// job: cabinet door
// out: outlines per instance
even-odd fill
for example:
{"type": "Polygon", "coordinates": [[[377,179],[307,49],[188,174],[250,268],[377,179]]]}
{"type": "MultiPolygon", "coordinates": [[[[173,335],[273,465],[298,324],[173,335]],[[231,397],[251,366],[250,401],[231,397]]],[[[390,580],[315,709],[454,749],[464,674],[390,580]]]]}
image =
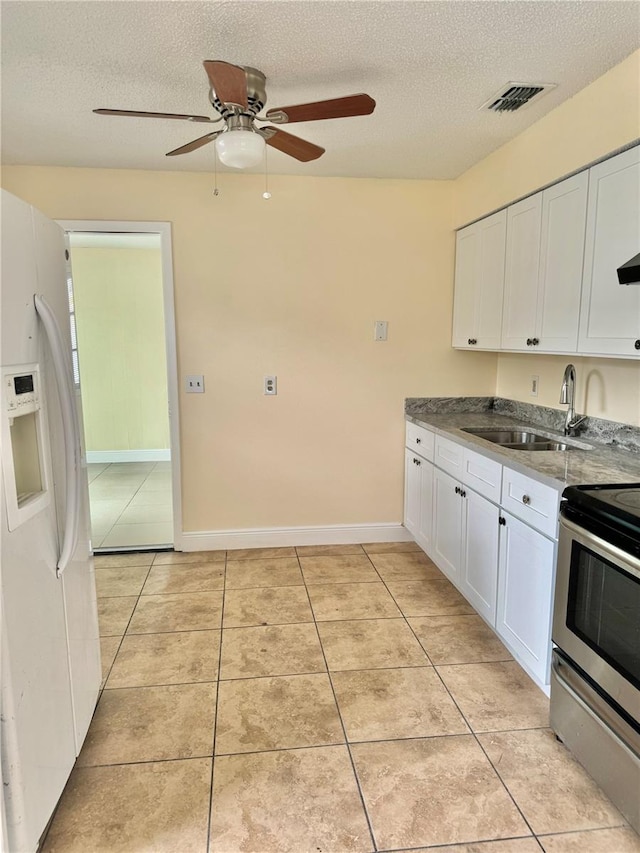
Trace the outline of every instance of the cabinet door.
{"type": "Polygon", "coordinates": [[[551,643],[551,626],[555,565],[555,543],[510,515],[503,512],[505,523],[500,529],[498,604],[496,620],[496,629],[518,659],[541,684],[548,684],[551,643]]]}
{"type": "Polygon", "coordinates": [[[429,554],[431,549],[433,502],[432,494],[433,486],[433,465],[409,449],[405,453],[405,492],[404,525],[413,536],[416,542],[429,554]]]}
{"type": "Polygon", "coordinates": [[[415,461],[420,458],[408,448],[405,452],[405,482],[404,505],[404,525],[415,539],[420,525],[421,479],[420,468],[415,461]]]}
{"type": "Polygon", "coordinates": [[[491,625],[495,626],[498,570],[499,508],[471,490],[463,487],[463,504],[466,522],[464,526],[466,532],[460,582],[460,589],[471,604],[491,625]]]}
{"type": "Polygon", "coordinates": [[[463,502],[459,493],[461,488],[460,483],[439,469],[434,467],[433,474],[433,498],[434,502],[433,523],[433,537],[432,558],[437,565],[449,578],[453,582],[458,584],[462,554],[463,522],[463,502]]]}
{"type": "Polygon", "coordinates": [[[579,352],[631,356],[640,355],[634,346],[640,339],[640,285],[620,286],[617,277],[617,268],[629,260],[640,251],[640,147],[635,147],[590,169],[583,286],[578,347],[579,352]]]}
{"type": "Polygon", "coordinates": [[[506,266],[501,348],[515,350],[528,350],[536,347],[531,343],[536,337],[536,322],[542,204],[542,192],[509,207],[507,218],[506,266]]]}
{"type": "Polygon", "coordinates": [[[535,335],[539,340],[538,349],[550,352],[576,352],[577,346],[585,236],[588,181],[588,172],[584,171],[544,191],[542,195],[542,226],[538,304],[535,335]]]}
{"type": "Polygon", "coordinates": [[[478,284],[479,253],[480,233],[477,223],[458,232],[456,241],[453,322],[452,346],[468,348],[473,347],[469,342],[477,334],[477,327],[475,313],[475,301],[478,284]]]}
{"type": "Polygon", "coordinates": [[[506,211],[503,210],[461,230],[457,235],[453,335],[453,347],[495,349],[500,347],[500,337],[504,283],[505,244],[506,236],[506,211]]]}

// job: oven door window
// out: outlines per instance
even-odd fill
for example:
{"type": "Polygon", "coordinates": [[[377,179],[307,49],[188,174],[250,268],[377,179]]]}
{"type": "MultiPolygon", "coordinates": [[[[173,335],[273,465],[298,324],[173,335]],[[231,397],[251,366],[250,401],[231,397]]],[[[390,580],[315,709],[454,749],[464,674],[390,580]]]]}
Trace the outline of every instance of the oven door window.
{"type": "Polygon", "coordinates": [[[566,626],[636,687],[640,687],[640,580],[574,541],[572,547],[566,626]]]}

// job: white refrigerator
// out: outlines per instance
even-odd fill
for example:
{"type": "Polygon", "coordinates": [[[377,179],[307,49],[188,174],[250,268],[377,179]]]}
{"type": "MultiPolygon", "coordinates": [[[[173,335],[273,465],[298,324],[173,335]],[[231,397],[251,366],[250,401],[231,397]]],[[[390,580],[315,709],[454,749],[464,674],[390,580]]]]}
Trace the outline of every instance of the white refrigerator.
{"type": "Polygon", "coordinates": [[[80,430],[81,414],[79,392],[73,380],[69,315],[68,256],[63,230],[33,207],[3,190],[1,199],[0,366],[2,384],[0,450],[2,464],[0,518],[1,554],[0,570],[1,590],[0,734],[4,849],[13,853],[33,853],[51,817],[83,743],[97,701],[101,679],[95,579],[91,549],[87,476],[80,430]]]}

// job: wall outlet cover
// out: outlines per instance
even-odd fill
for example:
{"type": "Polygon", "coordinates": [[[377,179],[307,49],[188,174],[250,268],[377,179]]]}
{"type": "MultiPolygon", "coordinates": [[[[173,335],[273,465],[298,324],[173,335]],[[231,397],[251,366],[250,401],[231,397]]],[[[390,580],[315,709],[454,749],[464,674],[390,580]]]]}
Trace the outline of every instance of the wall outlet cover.
{"type": "Polygon", "coordinates": [[[185,377],[185,393],[204,393],[204,375],[190,375],[185,377]]]}

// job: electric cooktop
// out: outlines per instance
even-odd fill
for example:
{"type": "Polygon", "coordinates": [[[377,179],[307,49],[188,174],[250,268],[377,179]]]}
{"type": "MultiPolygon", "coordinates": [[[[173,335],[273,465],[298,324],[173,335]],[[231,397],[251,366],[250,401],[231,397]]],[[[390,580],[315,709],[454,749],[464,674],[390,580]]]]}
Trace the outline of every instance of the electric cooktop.
{"type": "Polygon", "coordinates": [[[640,483],[569,486],[563,492],[562,514],[580,524],[606,538],[607,529],[618,532],[631,540],[631,552],[640,554],[640,483]],[[594,525],[603,526],[598,530],[594,530],[594,525]]]}

